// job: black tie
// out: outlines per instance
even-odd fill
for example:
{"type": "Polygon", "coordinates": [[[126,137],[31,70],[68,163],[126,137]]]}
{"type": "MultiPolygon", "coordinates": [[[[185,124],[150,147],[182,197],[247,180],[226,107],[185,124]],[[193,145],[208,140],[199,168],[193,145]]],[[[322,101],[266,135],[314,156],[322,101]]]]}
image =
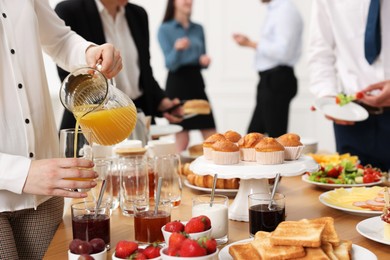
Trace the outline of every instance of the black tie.
{"type": "Polygon", "coordinates": [[[380,0],[371,0],[370,4],[369,9],[366,28],[365,35],[365,57],[369,64],[373,63],[379,55],[381,50],[381,39],[380,16],[380,0]]]}

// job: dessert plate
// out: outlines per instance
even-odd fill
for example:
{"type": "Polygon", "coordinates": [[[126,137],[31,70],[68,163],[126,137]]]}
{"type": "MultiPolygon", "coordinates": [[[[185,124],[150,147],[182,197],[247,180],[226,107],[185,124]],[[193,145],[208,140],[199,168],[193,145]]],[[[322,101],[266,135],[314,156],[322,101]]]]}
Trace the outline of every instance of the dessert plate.
{"type": "Polygon", "coordinates": [[[332,184],[316,182],[309,180],[309,176],[306,174],[302,176],[302,180],[305,182],[312,184],[320,188],[329,190],[337,188],[346,188],[359,187],[374,186],[382,183],[383,182],[382,180],[377,182],[368,183],[358,184],[332,184]]]}
{"type": "MultiPolygon", "coordinates": [[[[239,189],[215,189],[215,193],[229,196],[233,196],[237,194],[238,190],[239,189]]],[[[206,192],[211,193],[211,188],[200,187],[198,186],[192,185],[187,179],[185,180],[184,181],[184,185],[190,188],[195,190],[202,191],[206,192]]]]}
{"type": "Polygon", "coordinates": [[[338,105],[335,101],[335,97],[321,97],[323,98],[316,99],[314,103],[314,107],[326,115],[339,120],[352,121],[363,121],[367,119],[369,115],[366,109],[359,105],[353,102],[347,104],[343,106],[338,105]]]}
{"type": "Polygon", "coordinates": [[[362,221],[357,224],[356,229],[361,235],[367,238],[372,240],[383,244],[390,245],[390,240],[385,240],[383,231],[384,227],[384,222],[382,221],[380,216],[376,216],[378,217],[374,217],[366,219],[362,221]]]}
{"type": "MultiPolygon", "coordinates": [[[[353,244],[352,245],[351,259],[358,260],[375,260],[377,259],[376,255],[369,250],[363,247],[353,244]]],[[[247,239],[239,241],[233,243],[226,246],[222,249],[221,250],[218,256],[219,256],[219,260],[233,260],[233,258],[229,253],[229,248],[231,245],[238,244],[242,244],[250,242],[253,239],[247,239]]]]}
{"type": "Polygon", "coordinates": [[[150,128],[150,136],[157,138],[163,136],[174,134],[179,132],[182,131],[183,127],[179,125],[171,124],[167,124],[169,125],[151,125],[150,128]]]}

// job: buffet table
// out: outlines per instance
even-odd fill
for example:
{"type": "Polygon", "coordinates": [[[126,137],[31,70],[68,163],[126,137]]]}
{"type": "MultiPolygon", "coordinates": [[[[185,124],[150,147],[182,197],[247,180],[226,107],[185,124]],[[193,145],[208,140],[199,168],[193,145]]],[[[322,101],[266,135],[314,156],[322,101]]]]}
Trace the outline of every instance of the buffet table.
{"type": "MultiPolygon", "coordinates": [[[[298,220],[304,218],[314,218],[324,216],[332,216],[335,220],[335,226],[338,234],[341,239],[351,240],[355,244],[361,246],[371,251],[376,254],[379,260],[389,258],[390,246],[370,240],[360,235],[356,230],[356,225],[367,217],[354,215],[330,208],[320,203],[318,198],[320,194],[326,191],[317,188],[310,184],[306,183],[301,180],[301,176],[294,177],[282,178],[278,190],[286,196],[286,220],[298,220]]],[[[55,260],[62,259],[67,259],[67,252],[68,246],[72,238],[72,232],[70,215],[70,211],[68,208],[63,221],[60,225],[45,255],[44,259],[51,259],[55,260]]],[[[121,240],[134,240],[133,218],[121,216],[120,209],[116,209],[111,216],[111,247],[114,248],[117,242],[121,240]]],[[[188,220],[191,216],[191,198],[196,195],[203,194],[203,192],[183,186],[183,191],[182,204],[177,208],[172,210],[172,220],[188,220]]],[[[247,222],[242,222],[229,220],[229,243],[249,238],[249,228],[247,222]]],[[[111,255],[114,250],[110,250],[108,260],[111,259],[111,255]]],[[[230,203],[233,202],[234,197],[230,197],[230,203]]]]}

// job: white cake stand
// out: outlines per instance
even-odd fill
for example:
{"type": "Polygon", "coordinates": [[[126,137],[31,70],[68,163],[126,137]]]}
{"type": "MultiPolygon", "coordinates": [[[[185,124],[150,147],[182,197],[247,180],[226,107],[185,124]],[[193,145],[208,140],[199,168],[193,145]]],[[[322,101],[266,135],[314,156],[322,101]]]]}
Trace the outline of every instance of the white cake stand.
{"type": "Polygon", "coordinates": [[[268,179],[274,178],[278,172],[283,176],[296,176],[306,172],[312,172],[318,170],[318,165],[310,156],[301,156],[298,160],[292,161],[286,161],[282,164],[272,165],[261,165],[255,162],[248,162],[240,161],[239,164],[231,165],[217,165],[201,156],[199,157],[190,164],[190,170],[199,175],[211,175],[218,174],[218,178],[226,179],[235,178],[240,178],[240,184],[238,192],[233,202],[229,208],[229,219],[248,222],[249,221],[248,210],[248,195],[254,193],[270,193],[268,179]]]}

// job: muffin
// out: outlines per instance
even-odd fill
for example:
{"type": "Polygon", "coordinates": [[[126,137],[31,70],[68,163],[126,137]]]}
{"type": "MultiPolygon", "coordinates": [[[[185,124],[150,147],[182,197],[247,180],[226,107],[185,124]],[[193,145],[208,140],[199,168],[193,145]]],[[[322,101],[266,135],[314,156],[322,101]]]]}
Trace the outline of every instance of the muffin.
{"type": "Polygon", "coordinates": [[[203,143],[203,152],[205,159],[210,160],[212,160],[212,150],[211,146],[217,141],[222,140],[226,140],[226,139],[223,134],[217,133],[208,137],[203,143]]]}
{"type": "Polygon", "coordinates": [[[224,140],[220,140],[216,142],[212,145],[212,159],[215,164],[222,165],[228,165],[235,164],[239,163],[239,148],[235,144],[230,141],[226,139],[224,140]]]}
{"type": "Polygon", "coordinates": [[[284,146],[285,150],[285,160],[297,160],[300,156],[303,150],[304,146],[300,141],[300,136],[296,134],[292,133],[287,133],[277,138],[277,141],[284,146]]]}
{"type": "Polygon", "coordinates": [[[256,161],[260,164],[268,165],[273,164],[280,164],[284,162],[284,153],[285,149],[283,145],[282,145],[275,139],[270,137],[266,137],[266,138],[261,139],[257,145],[255,146],[256,154],[256,161]]]}
{"type": "Polygon", "coordinates": [[[224,137],[228,140],[234,143],[239,143],[237,142],[241,139],[241,135],[238,133],[234,131],[230,130],[224,133],[224,137]]]}
{"type": "Polygon", "coordinates": [[[255,147],[262,138],[265,136],[259,133],[249,133],[241,138],[238,142],[238,145],[240,149],[240,156],[241,160],[246,161],[256,161],[256,158],[255,147]]]}

